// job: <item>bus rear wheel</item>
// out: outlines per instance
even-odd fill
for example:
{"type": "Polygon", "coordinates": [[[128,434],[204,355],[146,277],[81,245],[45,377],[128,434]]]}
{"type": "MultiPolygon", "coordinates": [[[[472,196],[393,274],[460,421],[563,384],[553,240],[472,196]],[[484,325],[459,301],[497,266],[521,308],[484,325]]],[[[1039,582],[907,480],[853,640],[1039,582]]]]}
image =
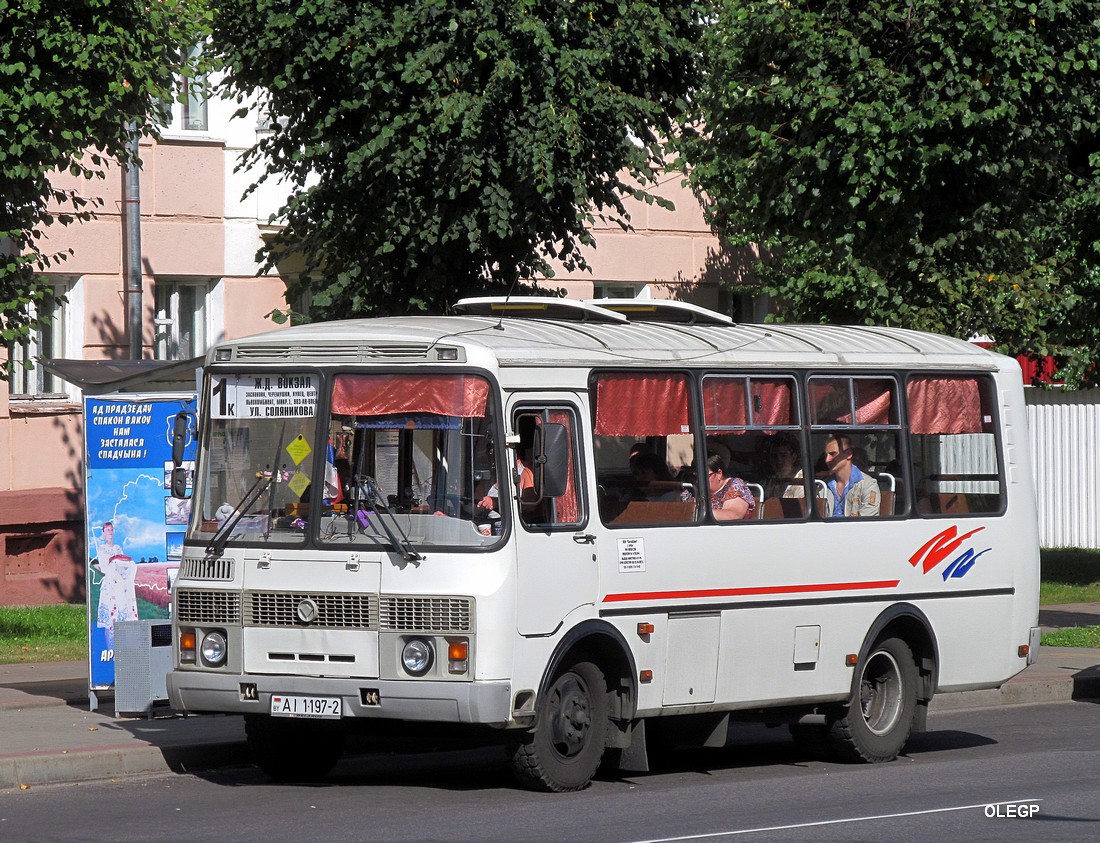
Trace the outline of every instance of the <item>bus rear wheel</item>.
{"type": "Polygon", "coordinates": [[[509,739],[508,750],[513,772],[522,785],[532,789],[553,792],[566,792],[580,790],[588,785],[600,764],[607,741],[609,712],[606,681],[603,672],[592,662],[583,661],[572,664],[559,672],[538,703],[536,727],[532,730],[509,739]]]}
{"type": "Polygon", "coordinates": [[[829,740],[837,755],[843,760],[875,763],[891,761],[901,752],[909,737],[912,728],[916,706],[918,675],[912,652],[906,642],[898,638],[888,638],[877,643],[858,667],[858,679],[852,701],[843,717],[833,722],[829,729],[829,740]]]}
{"type": "Polygon", "coordinates": [[[278,782],[316,782],[325,778],[342,756],[345,743],[345,732],[340,722],[278,718],[266,715],[245,715],[246,738],[255,762],[266,775],[278,782]]]}

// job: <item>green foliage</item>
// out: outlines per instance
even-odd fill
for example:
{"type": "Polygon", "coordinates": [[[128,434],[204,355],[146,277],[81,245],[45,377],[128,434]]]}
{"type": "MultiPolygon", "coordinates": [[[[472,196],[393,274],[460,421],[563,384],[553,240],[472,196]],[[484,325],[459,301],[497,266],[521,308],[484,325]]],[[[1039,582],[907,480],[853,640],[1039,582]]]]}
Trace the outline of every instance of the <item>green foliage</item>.
{"type": "Polygon", "coordinates": [[[55,267],[68,253],[44,251],[44,227],[86,219],[95,210],[79,189],[51,185],[49,174],[60,171],[78,180],[102,179],[107,158],[126,159],[130,123],[143,133],[155,133],[160,104],[171,99],[174,73],[183,69],[188,48],[201,41],[208,26],[204,0],[86,0],[76,3],[53,0],[0,0],[0,17],[4,22],[4,35],[0,43],[0,333],[5,343],[26,339],[36,327],[31,304],[41,304],[49,292],[38,273],[55,267]]]}
{"type": "Polygon", "coordinates": [[[296,191],[282,210],[283,234],[260,252],[269,269],[300,255],[306,264],[287,294],[291,302],[308,289],[314,316],[325,317],[438,310],[465,293],[508,289],[552,274],[545,256],[556,256],[569,268],[584,266],[579,247],[592,241],[584,226],[596,213],[627,226],[623,196],[642,196],[663,160],[663,143],[694,81],[698,11],[695,0],[658,3],[638,0],[404,0],[385,3],[336,0],[227,0],[217,3],[213,44],[230,71],[229,86],[241,102],[258,92],[279,127],[246,156],[246,163],[263,161],[267,178],[282,180],[296,191]]]}
{"type": "Polygon", "coordinates": [[[1040,601],[1041,605],[1095,602],[1100,602],[1100,551],[1074,548],[1060,548],[1041,550],[1041,572],[1040,601]]]}
{"type": "Polygon", "coordinates": [[[709,81],[697,100],[701,132],[688,134],[683,145],[697,189],[706,194],[711,222],[732,242],[759,242],[769,250],[761,269],[762,286],[782,301],[788,319],[902,325],[963,336],[991,334],[1004,352],[1056,355],[1071,384],[1096,383],[1100,318],[1100,213],[1100,72],[1100,19],[1093,4],[1066,0],[965,2],[961,0],[719,0],[703,42],[709,81]]]}
{"type": "Polygon", "coordinates": [[[0,664],[24,662],[40,662],[87,659],[87,615],[85,605],[60,604],[34,607],[0,607],[0,664]]]}
{"type": "Polygon", "coordinates": [[[1100,626],[1089,626],[1087,627],[1077,627],[1058,629],[1042,635],[1040,643],[1045,647],[1075,647],[1100,648],[1100,626]]]}

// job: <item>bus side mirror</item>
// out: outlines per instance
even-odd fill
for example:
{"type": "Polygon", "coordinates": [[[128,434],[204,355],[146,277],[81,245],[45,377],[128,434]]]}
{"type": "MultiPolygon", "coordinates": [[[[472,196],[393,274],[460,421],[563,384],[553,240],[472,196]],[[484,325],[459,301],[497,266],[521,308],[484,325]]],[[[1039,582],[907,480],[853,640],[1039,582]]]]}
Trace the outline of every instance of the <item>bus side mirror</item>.
{"type": "Polygon", "coordinates": [[[172,432],[172,456],[173,468],[171,476],[171,493],[173,498],[182,499],[188,498],[189,476],[192,470],[183,466],[185,449],[194,417],[188,412],[178,412],[175,417],[172,432]]]}
{"type": "Polygon", "coordinates": [[[542,498],[552,498],[564,495],[566,490],[569,460],[569,438],[566,426],[558,423],[544,423],[535,428],[534,455],[535,492],[542,498]]]}

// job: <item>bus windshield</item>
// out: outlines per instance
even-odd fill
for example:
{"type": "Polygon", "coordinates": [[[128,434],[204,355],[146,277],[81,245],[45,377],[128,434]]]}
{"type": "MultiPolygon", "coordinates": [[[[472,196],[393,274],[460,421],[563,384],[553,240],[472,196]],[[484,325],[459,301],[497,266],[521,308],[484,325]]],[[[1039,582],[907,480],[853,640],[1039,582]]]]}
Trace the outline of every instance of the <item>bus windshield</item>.
{"type": "Polygon", "coordinates": [[[330,415],[319,415],[317,374],[215,376],[210,387],[210,428],[195,495],[201,515],[191,521],[191,537],[217,550],[224,544],[257,543],[347,545],[414,552],[425,547],[481,547],[499,540],[502,512],[493,440],[493,415],[488,381],[478,376],[449,374],[340,374],[331,379],[330,415]]]}

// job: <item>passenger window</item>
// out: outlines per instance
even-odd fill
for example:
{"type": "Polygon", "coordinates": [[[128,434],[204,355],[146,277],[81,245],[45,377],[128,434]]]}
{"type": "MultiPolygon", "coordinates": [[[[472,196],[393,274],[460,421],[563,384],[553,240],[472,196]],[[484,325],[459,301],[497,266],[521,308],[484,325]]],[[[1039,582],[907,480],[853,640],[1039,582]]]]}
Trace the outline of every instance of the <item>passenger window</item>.
{"type": "Polygon", "coordinates": [[[901,427],[896,383],[893,378],[873,376],[863,377],[822,377],[810,378],[808,391],[813,451],[815,458],[813,469],[813,493],[816,511],[823,518],[888,517],[906,512],[902,466],[899,459],[901,427]]]}
{"type": "Polygon", "coordinates": [[[907,383],[910,429],[909,439],[918,514],[930,516],[955,516],[970,513],[997,513],[1004,507],[1002,477],[992,409],[994,392],[991,380],[987,378],[944,376],[913,376],[907,383]]]}
{"type": "Polygon", "coordinates": [[[519,517],[524,526],[544,528],[575,528],[585,521],[577,480],[579,472],[576,413],[570,406],[542,408],[538,410],[524,409],[515,416],[515,430],[520,436],[520,447],[512,456],[512,469],[519,505],[519,517]],[[536,435],[537,428],[544,425],[555,425],[563,428],[569,444],[566,465],[557,468],[564,468],[564,489],[560,495],[536,498],[543,480],[536,475],[540,468],[534,461],[534,450],[539,439],[536,435]]]}
{"type": "Polygon", "coordinates": [[[601,520],[611,526],[632,526],[686,523],[696,520],[697,481],[692,463],[694,451],[690,405],[690,380],[682,373],[633,373],[601,373],[594,376],[592,387],[594,410],[594,456],[598,489],[598,504],[601,520]]]}
{"type": "Polygon", "coordinates": [[[794,378],[781,376],[707,375],[702,383],[708,474],[714,519],[723,522],[733,520],[778,520],[803,517],[807,514],[806,471],[805,450],[800,432],[797,393],[794,378]],[[751,501],[747,510],[731,496],[751,501]],[[736,507],[733,518],[725,509],[736,507]]]}

